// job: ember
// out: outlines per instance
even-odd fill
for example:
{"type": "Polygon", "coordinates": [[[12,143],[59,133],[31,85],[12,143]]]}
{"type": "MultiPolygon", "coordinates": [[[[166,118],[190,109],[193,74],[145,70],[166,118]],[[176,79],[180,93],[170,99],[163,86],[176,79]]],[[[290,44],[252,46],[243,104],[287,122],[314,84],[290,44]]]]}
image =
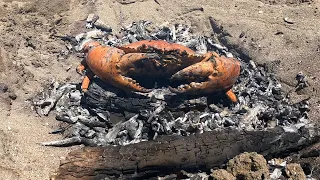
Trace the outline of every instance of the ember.
{"type": "MultiPolygon", "coordinates": [[[[69,124],[58,129],[51,133],[63,132],[65,139],[52,142],[46,142],[41,144],[52,146],[68,146],[79,144],[90,146],[125,145],[154,139],[162,135],[171,135],[186,136],[224,128],[254,130],[281,126],[290,131],[296,131],[302,126],[308,123],[308,113],[309,109],[307,100],[292,104],[281,89],[281,85],[273,73],[269,71],[266,65],[257,65],[252,61],[243,60],[238,58],[241,63],[241,73],[233,89],[239,100],[238,104],[233,104],[220,92],[206,96],[187,96],[174,94],[165,86],[167,82],[144,79],[140,79],[141,83],[155,88],[149,93],[126,93],[103,82],[98,79],[94,79],[85,95],[81,92],[79,83],[70,83],[62,84],[54,82],[40,94],[31,100],[38,114],[47,115],[51,110],[55,110],[57,120],[69,124]]],[[[111,28],[91,16],[87,28],[95,28],[91,32],[82,33],[75,37],[72,44],[74,49],[79,50],[84,41],[93,38],[109,46],[123,45],[141,40],[164,40],[184,45],[200,53],[205,53],[210,50],[229,57],[233,57],[226,47],[216,43],[209,37],[193,34],[188,26],[178,24],[171,26],[162,26],[153,30],[149,28],[151,22],[147,21],[134,22],[129,26],[122,29],[119,35],[114,35],[111,28]]],[[[297,76],[299,84],[305,84],[302,76],[297,76]]]]}

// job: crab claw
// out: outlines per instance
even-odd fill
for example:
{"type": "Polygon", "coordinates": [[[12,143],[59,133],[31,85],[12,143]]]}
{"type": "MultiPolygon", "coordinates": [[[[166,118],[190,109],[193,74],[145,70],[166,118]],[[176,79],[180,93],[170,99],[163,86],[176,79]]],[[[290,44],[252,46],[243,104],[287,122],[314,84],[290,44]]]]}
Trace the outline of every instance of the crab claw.
{"type": "Polygon", "coordinates": [[[120,75],[120,76],[114,78],[113,83],[113,85],[120,88],[124,90],[133,90],[139,92],[147,93],[152,91],[152,89],[147,89],[143,87],[133,79],[132,78],[120,75]]]}
{"type": "Polygon", "coordinates": [[[235,95],[232,91],[231,88],[236,81],[240,73],[240,62],[232,58],[220,57],[216,54],[209,60],[204,62],[200,62],[185,68],[171,76],[171,81],[175,81],[179,80],[186,81],[190,84],[184,84],[177,87],[178,88],[169,87],[172,92],[177,93],[210,93],[216,91],[224,90],[229,99],[236,103],[237,99],[235,95]]]}
{"type": "Polygon", "coordinates": [[[143,60],[158,58],[160,58],[151,53],[129,53],[127,54],[123,51],[119,49],[107,46],[103,46],[98,42],[90,40],[82,43],[80,47],[81,51],[85,53],[86,56],[84,61],[78,66],[77,71],[80,73],[87,68],[92,72],[92,76],[89,77],[88,72],[83,80],[82,85],[82,91],[87,91],[90,81],[94,75],[98,76],[99,78],[108,83],[123,90],[128,91],[148,92],[153,91],[140,86],[136,81],[129,77],[127,77],[128,73],[132,72],[139,71],[140,67],[136,65],[139,61],[143,63],[143,60]]]}
{"type": "Polygon", "coordinates": [[[209,85],[208,77],[211,75],[214,70],[214,69],[211,63],[211,62],[206,61],[208,62],[200,62],[183,69],[171,76],[170,80],[173,81],[184,81],[188,83],[186,84],[182,84],[180,85],[176,88],[169,86],[169,88],[172,92],[177,93],[196,93],[201,91],[205,91],[209,85]]]}
{"type": "Polygon", "coordinates": [[[116,65],[117,74],[122,78],[114,78],[116,81],[115,85],[122,86],[122,89],[132,90],[145,93],[153,91],[151,90],[153,89],[148,89],[143,87],[135,80],[128,76],[134,75],[138,75],[145,74],[152,72],[152,66],[147,66],[148,64],[150,65],[153,60],[159,60],[160,58],[159,54],[153,53],[129,53],[122,56],[121,55],[120,61],[116,65]]]}

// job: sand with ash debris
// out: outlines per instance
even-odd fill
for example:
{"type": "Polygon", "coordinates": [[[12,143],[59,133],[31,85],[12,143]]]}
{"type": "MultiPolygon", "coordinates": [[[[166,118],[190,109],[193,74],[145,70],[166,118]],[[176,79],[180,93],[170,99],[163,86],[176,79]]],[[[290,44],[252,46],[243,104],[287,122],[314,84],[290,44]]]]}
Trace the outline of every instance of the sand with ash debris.
{"type": "MultiPolygon", "coordinates": [[[[45,117],[38,117],[24,101],[40,90],[42,85],[47,83],[54,79],[61,81],[80,81],[81,77],[76,74],[74,70],[80,59],[74,56],[64,57],[60,55],[66,48],[63,41],[50,37],[50,34],[76,34],[84,31],[84,21],[89,13],[97,13],[101,19],[116,30],[125,25],[138,20],[151,20],[156,24],[171,22],[189,24],[195,32],[207,34],[213,33],[208,19],[211,15],[230,35],[219,40],[230,45],[242,52],[242,56],[248,56],[259,63],[272,62],[278,67],[277,74],[283,85],[287,91],[294,90],[295,82],[294,76],[300,71],[304,72],[309,78],[310,87],[298,92],[290,92],[290,96],[295,100],[311,97],[310,105],[312,109],[310,116],[314,121],[318,121],[320,83],[319,85],[320,46],[320,21],[316,21],[320,15],[320,3],[316,1],[279,0],[273,1],[256,0],[234,1],[204,0],[191,2],[186,0],[165,1],[161,0],[117,0],[113,1],[91,0],[54,1],[44,0],[20,0],[16,1],[4,0],[0,2],[0,73],[1,83],[5,83],[8,87],[7,93],[0,93],[0,107],[1,111],[0,122],[0,174],[4,174],[3,179],[48,179],[49,175],[58,167],[60,159],[64,158],[69,151],[78,147],[64,148],[41,147],[38,142],[58,139],[59,135],[48,134],[57,123],[52,115],[45,117]],[[11,100],[13,92],[17,95],[17,99],[11,100]],[[284,21],[285,16],[290,23],[284,21]]],[[[319,159],[314,158],[311,161],[319,164],[319,159]]]]}

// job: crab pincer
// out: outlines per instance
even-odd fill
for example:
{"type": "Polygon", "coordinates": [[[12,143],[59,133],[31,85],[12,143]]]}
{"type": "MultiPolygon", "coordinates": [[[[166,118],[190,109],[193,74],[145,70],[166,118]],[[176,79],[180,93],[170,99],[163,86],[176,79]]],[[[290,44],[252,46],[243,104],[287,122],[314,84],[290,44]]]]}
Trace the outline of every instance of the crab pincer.
{"type": "Polygon", "coordinates": [[[102,80],[114,86],[126,91],[150,92],[151,90],[143,87],[139,85],[136,81],[131,78],[125,75],[130,71],[138,71],[134,65],[137,62],[149,59],[157,58],[157,56],[151,53],[126,53],[120,49],[112,47],[102,45],[95,41],[87,41],[82,46],[82,52],[84,52],[86,56],[84,61],[77,67],[77,72],[81,74],[85,69],[89,70],[83,80],[81,89],[86,92],[89,86],[90,82],[94,75],[98,76],[102,80]]]}
{"type": "Polygon", "coordinates": [[[232,102],[237,102],[237,97],[232,91],[232,87],[235,82],[240,74],[240,62],[233,58],[228,58],[223,56],[219,56],[217,53],[212,53],[212,57],[206,61],[197,63],[187,67],[181,70],[176,73],[171,77],[171,81],[176,81],[180,80],[187,81],[189,84],[183,84],[175,88],[169,87],[172,92],[179,93],[197,94],[198,93],[211,93],[217,91],[224,91],[228,97],[232,102]]]}

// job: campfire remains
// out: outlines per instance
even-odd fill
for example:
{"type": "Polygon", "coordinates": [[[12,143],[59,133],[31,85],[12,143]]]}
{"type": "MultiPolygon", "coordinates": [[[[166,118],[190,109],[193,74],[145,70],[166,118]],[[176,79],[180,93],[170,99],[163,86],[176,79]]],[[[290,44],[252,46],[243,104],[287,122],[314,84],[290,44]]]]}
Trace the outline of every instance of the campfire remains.
{"type": "MultiPolygon", "coordinates": [[[[138,152],[133,160],[120,162],[123,164],[107,164],[96,167],[104,170],[100,174],[116,176],[120,174],[132,175],[137,173],[137,169],[145,174],[158,174],[170,166],[175,170],[181,168],[183,163],[188,168],[206,169],[218,166],[226,161],[228,157],[233,157],[243,151],[256,151],[270,157],[277,154],[300,148],[313,142],[315,138],[319,136],[318,132],[314,133],[308,117],[308,99],[293,103],[289,101],[274,73],[269,70],[267,65],[257,65],[252,61],[235,57],[241,61],[241,74],[233,88],[240,102],[233,104],[221,93],[192,96],[178,95],[171,92],[167,87],[169,81],[163,80],[137,77],[138,81],[144,86],[155,89],[149,93],[126,93],[103,82],[97,78],[93,80],[87,93],[81,93],[79,82],[62,84],[58,82],[53,82],[31,101],[38,115],[48,115],[53,109],[56,114],[56,120],[63,122],[61,127],[51,133],[61,133],[66,137],[62,140],[41,143],[47,146],[68,146],[80,144],[87,146],[99,146],[92,149],[76,151],[74,155],[93,153],[89,156],[96,160],[88,162],[84,160],[82,165],[95,166],[91,162],[106,161],[106,153],[111,153],[116,162],[127,154],[119,154],[120,149],[125,152],[149,150],[148,153],[155,153],[154,158],[164,157],[156,149],[168,148],[168,157],[178,154],[171,148],[185,140],[186,147],[194,145],[200,139],[199,145],[204,146],[207,153],[200,151],[198,156],[191,147],[191,153],[195,153],[195,158],[181,163],[183,155],[157,171],[147,168],[163,166],[160,161],[143,164],[140,156],[146,155],[138,152]],[[225,148],[229,148],[227,152],[218,153],[220,157],[196,160],[200,157],[221,151],[225,148]],[[295,137],[294,141],[299,143],[292,143],[289,137],[295,137]],[[218,137],[225,139],[224,144],[218,137]],[[208,142],[203,140],[212,137],[208,142]],[[215,149],[210,146],[220,146],[215,149]],[[113,147],[108,145],[122,145],[113,147]],[[202,163],[204,168],[198,166],[202,163]],[[257,143],[263,139],[263,143],[257,143]],[[130,164],[136,164],[134,168],[130,164]],[[238,135],[240,141],[236,140],[238,135]]],[[[161,40],[182,44],[200,53],[213,51],[228,57],[233,57],[226,47],[216,43],[213,38],[193,33],[188,26],[180,24],[155,26],[149,21],[134,22],[130,26],[123,28],[119,34],[113,34],[112,29],[99,20],[98,16],[90,15],[87,21],[87,27],[94,30],[82,33],[75,37],[68,37],[70,41],[66,41],[71,53],[76,53],[86,39],[95,39],[106,45],[113,46],[126,44],[144,39],[161,40]]],[[[303,75],[299,75],[297,88],[303,88],[306,84],[303,75]]],[[[92,176],[95,172],[90,171],[83,175],[92,176]]],[[[70,168],[68,163],[63,166],[70,168]]],[[[71,167],[75,166],[71,162],[71,167]]]]}

